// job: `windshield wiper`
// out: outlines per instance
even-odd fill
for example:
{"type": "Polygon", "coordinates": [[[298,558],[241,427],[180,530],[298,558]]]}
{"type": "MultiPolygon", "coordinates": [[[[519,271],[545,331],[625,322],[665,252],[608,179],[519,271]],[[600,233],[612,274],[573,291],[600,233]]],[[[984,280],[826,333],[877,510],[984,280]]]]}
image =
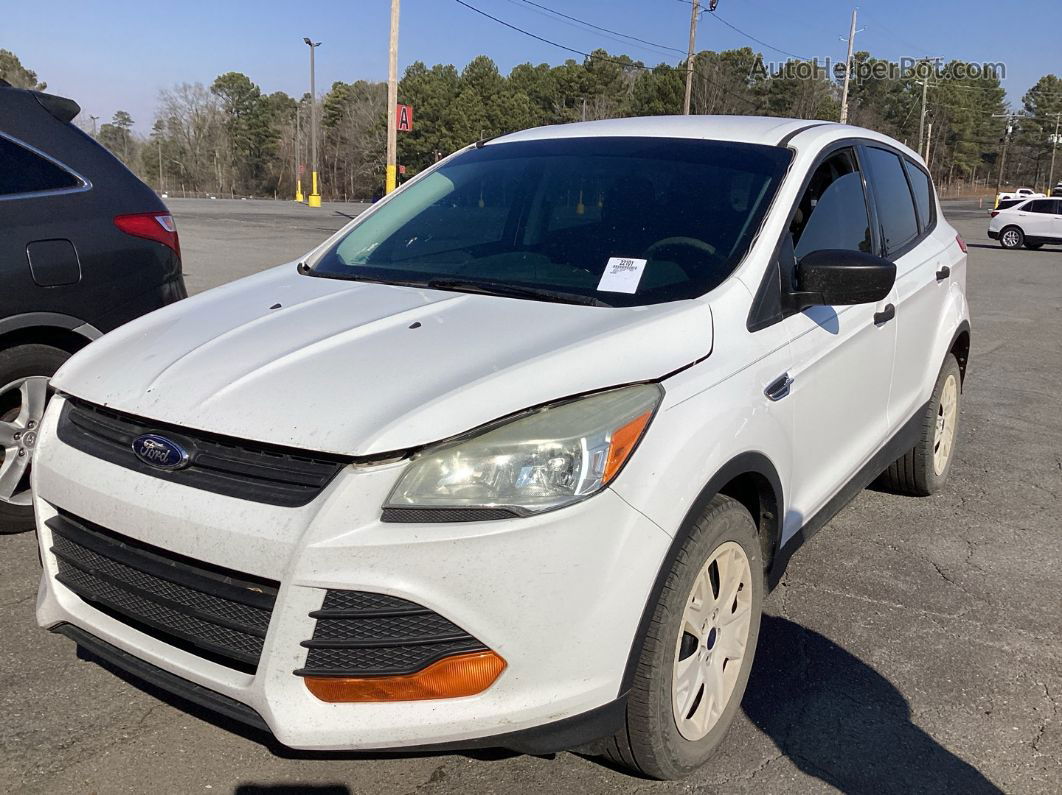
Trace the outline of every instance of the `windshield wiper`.
{"type": "Polygon", "coordinates": [[[451,278],[434,278],[426,281],[424,286],[430,289],[449,290],[507,297],[521,297],[553,302],[605,307],[609,307],[613,305],[592,296],[546,288],[511,284],[492,281],[466,280],[451,278]]]}

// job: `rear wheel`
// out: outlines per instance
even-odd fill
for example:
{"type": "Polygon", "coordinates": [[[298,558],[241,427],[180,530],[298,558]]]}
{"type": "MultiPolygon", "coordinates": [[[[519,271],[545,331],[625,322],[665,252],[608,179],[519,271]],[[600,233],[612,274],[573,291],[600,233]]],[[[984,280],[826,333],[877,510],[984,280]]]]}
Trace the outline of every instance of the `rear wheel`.
{"type": "Polygon", "coordinates": [[[763,564],[756,526],[747,510],[734,499],[720,495],[715,497],[695,524],[672,566],[650,622],[627,703],[626,727],[610,740],[607,752],[612,760],[645,775],[660,779],[681,778],[701,766],[722,742],[744,695],[757,643],[764,591],[763,564]]]}
{"type": "Polygon", "coordinates": [[[60,349],[45,345],[27,344],[0,351],[0,533],[6,534],[20,532],[31,529],[34,522],[29,483],[30,462],[49,394],[48,385],[49,379],[70,354],[60,349]]]}
{"type": "Polygon", "coordinates": [[[945,485],[954,457],[954,449],[957,438],[961,401],[961,371],[954,355],[948,354],[940,372],[930,401],[923,414],[921,428],[921,437],[917,445],[899,459],[891,464],[881,477],[884,485],[891,490],[916,496],[927,496],[936,492],[945,485]]]}
{"type": "Polygon", "coordinates": [[[1011,226],[1004,229],[1000,235],[1000,243],[1003,248],[1008,249],[1016,249],[1022,247],[1025,237],[1023,232],[1019,227],[1011,226]]]}

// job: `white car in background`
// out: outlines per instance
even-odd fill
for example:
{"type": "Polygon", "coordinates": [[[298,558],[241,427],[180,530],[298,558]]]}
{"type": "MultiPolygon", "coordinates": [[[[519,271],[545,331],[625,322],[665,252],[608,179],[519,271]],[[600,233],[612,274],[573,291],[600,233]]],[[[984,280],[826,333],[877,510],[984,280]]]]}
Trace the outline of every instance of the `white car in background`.
{"type": "Polygon", "coordinates": [[[1041,248],[1045,244],[1062,244],[1062,198],[1033,198],[1008,207],[991,211],[987,235],[994,240],[998,240],[1003,248],[1012,249],[1024,247],[1033,250],[1041,248]]]}
{"type": "Polygon", "coordinates": [[[691,116],[613,120],[528,130],[470,146],[417,176],[304,258],[158,311],[94,342],[61,368],[39,438],[32,482],[44,569],[37,620],[131,673],[306,749],[408,749],[498,746],[541,754],[600,740],[611,759],[651,777],[676,778],[698,768],[719,745],[740,706],[756,650],[763,599],[793,551],[878,475],[903,492],[925,496],[943,487],[952,465],[969,344],[965,245],[944,217],[919,155],[884,135],[850,126],[773,118],[691,116]]]}

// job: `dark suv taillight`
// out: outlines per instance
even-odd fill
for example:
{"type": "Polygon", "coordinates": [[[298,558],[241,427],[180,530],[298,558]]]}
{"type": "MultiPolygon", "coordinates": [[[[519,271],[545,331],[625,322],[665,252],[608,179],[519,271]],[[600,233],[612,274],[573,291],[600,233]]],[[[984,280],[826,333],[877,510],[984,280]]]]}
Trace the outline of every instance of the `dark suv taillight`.
{"type": "Polygon", "coordinates": [[[129,235],[154,241],[162,244],[172,249],[180,258],[180,250],[179,239],[175,222],[172,216],[167,213],[138,213],[115,216],[114,223],[120,230],[129,235]]]}

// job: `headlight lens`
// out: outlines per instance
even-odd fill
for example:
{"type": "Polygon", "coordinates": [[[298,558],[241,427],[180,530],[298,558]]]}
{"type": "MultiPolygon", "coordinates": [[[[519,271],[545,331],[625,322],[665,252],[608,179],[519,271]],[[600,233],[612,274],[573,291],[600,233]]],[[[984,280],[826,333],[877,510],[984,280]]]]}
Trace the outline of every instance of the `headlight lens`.
{"type": "Polygon", "coordinates": [[[614,478],[644,433],[663,395],[658,385],[642,384],[612,390],[546,407],[466,439],[418,452],[388,499],[388,507],[507,507],[522,513],[535,513],[573,503],[602,489],[614,478]]]}

